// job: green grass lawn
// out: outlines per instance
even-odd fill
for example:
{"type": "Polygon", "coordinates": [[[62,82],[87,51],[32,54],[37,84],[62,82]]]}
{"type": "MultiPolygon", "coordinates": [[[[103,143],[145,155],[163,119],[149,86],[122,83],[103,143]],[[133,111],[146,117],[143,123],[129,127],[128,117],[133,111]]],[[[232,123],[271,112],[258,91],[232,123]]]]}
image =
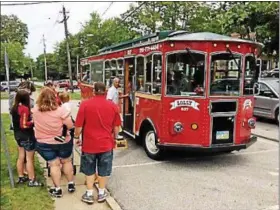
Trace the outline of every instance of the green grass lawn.
{"type": "Polygon", "coordinates": [[[72,93],[70,91],[70,96],[72,100],[80,100],[81,98],[81,93],[80,92],[76,92],[72,93]]]}
{"type": "Polygon", "coordinates": [[[8,99],[8,95],[9,96],[8,92],[2,92],[1,90],[1,100],[4,99],[8,99]]]}
{"type": "MultiPolygon", "coordinates": [[[[36,174],[37,178],[45,184],[45,187],[36,188],[31,188],[24,185],[17,186],[13,190],[10,185],[9,175],[7,165],[6,158],[2,144],[1,147],[1,206],[0,208],[4,210],[54,210],[54,205],[53,201],[49,195],[46,187],[46,183],[45,179],[43,175],[43,170],[40,166],[38,159],[35,154],[35,166],[36,174]]],[[[1,114],[1,119],[3,123],[10,155],[10,157],[12,164],[15,181],[17,181],[16,163],[17,155],[17,145],[14,139],[13,132],[9,130],[9,114],[1,114]]]]}

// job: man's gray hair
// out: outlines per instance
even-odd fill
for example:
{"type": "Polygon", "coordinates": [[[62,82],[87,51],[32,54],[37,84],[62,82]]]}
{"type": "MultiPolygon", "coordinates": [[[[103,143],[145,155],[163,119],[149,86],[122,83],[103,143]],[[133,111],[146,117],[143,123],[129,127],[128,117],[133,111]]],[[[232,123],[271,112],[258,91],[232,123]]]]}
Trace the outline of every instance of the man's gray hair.
{"type": "Polygon", "coordinates": [[[113,80],[113,82],[116,82],[121,80],[117,77],[116,76],[113,80]]]}

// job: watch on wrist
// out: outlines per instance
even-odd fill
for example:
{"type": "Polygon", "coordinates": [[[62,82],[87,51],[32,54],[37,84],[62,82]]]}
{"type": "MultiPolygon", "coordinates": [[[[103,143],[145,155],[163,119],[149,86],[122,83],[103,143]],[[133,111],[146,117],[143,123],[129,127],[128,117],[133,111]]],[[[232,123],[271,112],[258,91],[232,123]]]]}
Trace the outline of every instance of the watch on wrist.
{"type": "Polygon", "coordinates": [[[78,137],[74,136],[74,139],[79,139],[79,135],[78,137]]]}

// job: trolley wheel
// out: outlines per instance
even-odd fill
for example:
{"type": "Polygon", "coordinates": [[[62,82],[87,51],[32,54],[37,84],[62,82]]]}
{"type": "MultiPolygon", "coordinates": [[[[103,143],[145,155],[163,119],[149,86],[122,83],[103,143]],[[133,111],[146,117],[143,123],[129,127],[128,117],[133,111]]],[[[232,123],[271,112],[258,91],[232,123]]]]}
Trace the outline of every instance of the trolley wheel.
{"type": "Polygon", "coordinates": [[[147,130],[149,131],[145,132],[143,142],[145,151],[148,157],[155,160],[159,160],[163,159],[164,153],[164,151],[162,149],[158,148],[157,143],[157,136],[154,130],[147,130]]]}
{"type": "Polygon", "coordinates": [[[48,174],[47,172],[49,178],[51,175],[50,167],[47,167],[47,170],[48,174]]]}
{"type": "Polygon", "coordinates": [[[77,169],[75,164],[73,167],[73,174],[76,175],[77,169]]]}

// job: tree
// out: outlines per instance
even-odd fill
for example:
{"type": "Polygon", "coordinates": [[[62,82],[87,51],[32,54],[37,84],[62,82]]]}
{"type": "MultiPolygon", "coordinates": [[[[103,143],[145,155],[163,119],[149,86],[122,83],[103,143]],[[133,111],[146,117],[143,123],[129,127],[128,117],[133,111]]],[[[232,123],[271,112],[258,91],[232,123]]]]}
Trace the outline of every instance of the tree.
{"type": "Polygon", "coordinates": [[[241,36],[241,38],[245,38],[249,37],[250,32],[256,32],[257,41],[261,42],[265,44],[264,52],[270,56],[275,50],[279,56],[279,11],[277,2],[241,2],[241,3],[233,5],[224,15],[221,21],[227,35],[228,34],[235,32],[239,33],[241,36]]]}
{"type": "MultiPolygon", "coordinates": [[[[114,44],[127,40],[131,39],[135,37],[135,33],[128,30],[129,29],[122,24],[120,18],[112,18],[102,21],[98,13],[93,12],[89,21],[84,24],[82,29],[79,33],[69,36],[69,43],[71,59],[72,72],[76,72],[77,55],[80,58],[89,56],[97,54],[99,49],[114,44]]],[[[57,72],[68,74],[66,44],[65,40],[56,44],[55,49],[55,54],[57,58],[57,72]]]]}
{"type": "Polygon", "coordinates": [[[21,44],[23,46],[27,44],[28,34],[28,30],[27,25],[20,20],[17,16],[13,15],[8,16],[6,15],[1,15],[1,26],[0,30],[1,38],[1,43],[8,42],[17,42],[21,44]]]}
{"type": "MultiPolygon", "coordinates": [[[[56,78],[58,75],[58,71],[57,66],[58,68],[58,62],[57,57],[55,53],[46,53],[47,69],[48,77],[52,77],[56,78]]],[[[45,78],[45,58],[44,54],[41,54],[37,57],[36,62],[36,67],[34,71],[34,76],[38,78],[45,78]]]]}
{"type": "Polygon", "coordinates": [[[29,73],[30,69],[30,61],[28,57],[25,57],[24,53],[23,52],[23,46],[18,42],[12,42],[8,43],[1,43],[1,74],[5,73],[4,55],[5,49],[6,48],[7,53],[9,61],[10,72],[13,73],[17,73],[15,74],[21,75],[25,73],[29,73]]]}

